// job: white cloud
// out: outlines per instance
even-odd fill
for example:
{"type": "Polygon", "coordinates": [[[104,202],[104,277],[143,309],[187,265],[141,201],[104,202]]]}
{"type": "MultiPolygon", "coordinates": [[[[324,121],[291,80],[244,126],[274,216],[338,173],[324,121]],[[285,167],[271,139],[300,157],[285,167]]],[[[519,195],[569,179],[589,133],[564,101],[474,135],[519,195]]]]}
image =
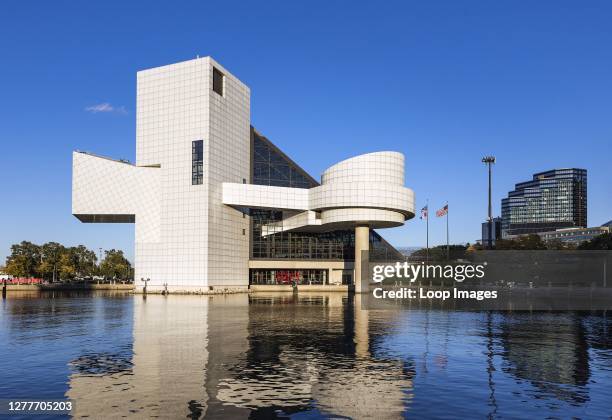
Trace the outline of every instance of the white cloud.
{"type": "Polygon", "coordinates": [[[85,111],[95,114],[98,113],[112,113],[127,114],[127,110],[124,106],[116,107],[107,102],[102,103],[86,107],[85,111]]]}

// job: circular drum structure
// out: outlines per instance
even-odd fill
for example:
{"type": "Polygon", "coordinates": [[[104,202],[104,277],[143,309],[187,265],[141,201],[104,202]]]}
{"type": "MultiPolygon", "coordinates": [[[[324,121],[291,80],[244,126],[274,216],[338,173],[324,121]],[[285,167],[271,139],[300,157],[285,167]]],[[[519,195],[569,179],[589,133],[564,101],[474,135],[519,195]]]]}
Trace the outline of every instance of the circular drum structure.
{"type": "Polygon", "coordinates": [[[402,153],[386,151],[366,154],[345,160],[329,168],[321,176],[321,185],[310,190],[309,199],[309,209],[320,212],[321,222],[326,228],[345,228],[357,226],[368,226],[372,228],[388,228],[402,225],[405,221],[414,217],[414,191],[404,186],[404,157],[402,153]]]}

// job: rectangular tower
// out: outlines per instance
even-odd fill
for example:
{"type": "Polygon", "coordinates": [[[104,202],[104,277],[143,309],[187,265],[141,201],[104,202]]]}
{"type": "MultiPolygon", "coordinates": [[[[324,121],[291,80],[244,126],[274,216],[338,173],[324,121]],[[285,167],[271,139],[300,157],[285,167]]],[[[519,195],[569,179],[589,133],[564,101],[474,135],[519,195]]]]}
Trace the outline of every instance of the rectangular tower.
{"type": "Polygon", "coordinates": [[[135,248],[135,282],[142,286],[141,278],[150,278],[149,287],[157,289],[167,284],[169,290],[196,291],[217,287],[228,288],[248,286],[249,219],[237,210],[222,204],[222,182],[247,182],[250,172],[250,90],[246,86],[210,57],[206,57],[141,71],[137,75],[136,167],[160,167],[160,229],[158,241],[137,241],[135,248]]]}

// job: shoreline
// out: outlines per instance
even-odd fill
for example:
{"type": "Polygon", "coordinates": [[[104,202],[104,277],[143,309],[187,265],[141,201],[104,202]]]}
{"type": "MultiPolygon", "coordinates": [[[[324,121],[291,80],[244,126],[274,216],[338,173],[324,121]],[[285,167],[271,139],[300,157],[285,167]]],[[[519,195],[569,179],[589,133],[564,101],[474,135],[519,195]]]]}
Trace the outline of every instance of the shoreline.
{"type": "Polygon", "coordinates": [[[6,284],[6,292],[19,291],[46,291],[69,290],[78,290],[82,291],[93,290],[116,290],[129,292],[134,290],[134,284],[48,284],[44,285],[30,284],[6,284]]]}
{"type": "MultiPolygon", "coordinates": [[[[6,284],[6,292],[41,291],[103,291],[107,290],[118,291],[135,294],[144,295],[142,287],[131,284],[106,284],[48,284],[44,285],[22,284],[24,285],[10,284],[6,284]]],[[[214,288],[210,290],[197,289],[191,290],[170,290],[166,293],[177,295],[211,295],[248,294],[260,292],[283,292],[290,293],[294,292],[293,287],[289,285],[251,285],[244,288],[214,288]]],[[[331,292],[348,293],[350,288],[346,285],[297,285],[296,292],[331,292]]],[[[146,294],[157,295],[162,295],[166,292],[162,289],[154,289],[152,290],[147,290],[146,294]]]]}

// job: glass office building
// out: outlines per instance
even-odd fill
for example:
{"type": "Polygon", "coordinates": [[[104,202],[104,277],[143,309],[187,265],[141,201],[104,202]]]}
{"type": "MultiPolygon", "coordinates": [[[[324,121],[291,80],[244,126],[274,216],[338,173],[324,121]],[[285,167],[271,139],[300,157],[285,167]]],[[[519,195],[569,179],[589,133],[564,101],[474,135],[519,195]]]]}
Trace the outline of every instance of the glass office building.
{"type": "Polygon", "coordinates": [[[481,236],[481,244],[486,245],[490,244],[494,246],[496,240],[501,238],[501,221],[502,221],[501,217],[496,217],[492,219],[491,226],[491,238],[489,238],[489,222],[483,222],[481,226],[482,235],[481,236]]]}
{"type": "Polygon", "coordinates": [[[509,192],[507,198],[502,199],[501,207],[502,219],[502,237],[514,235],[534,234],[553,231],[558,229],[587,226],[587,169],[569,168],[571,169],[556,169],[534,174],[532,180],[516,184],[515,189],[509,192]]]}

